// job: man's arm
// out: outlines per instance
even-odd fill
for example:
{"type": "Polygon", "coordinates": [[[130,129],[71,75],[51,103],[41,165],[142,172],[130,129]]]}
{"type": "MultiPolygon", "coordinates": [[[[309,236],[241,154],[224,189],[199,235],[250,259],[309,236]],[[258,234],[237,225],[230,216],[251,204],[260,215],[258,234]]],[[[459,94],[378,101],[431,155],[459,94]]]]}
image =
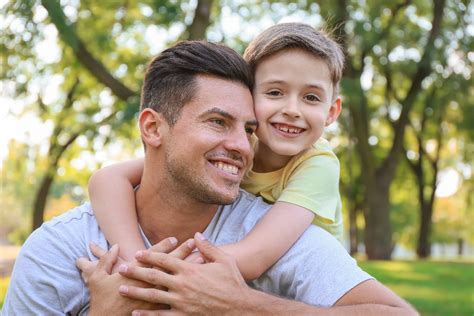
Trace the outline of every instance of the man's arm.
{"type": "MultiPolygon", "coordinates": [[[[366,281],[356,286],[345,294],[333,307],[323,308],[281,298],[263,293],[248,287],[240,274],[234,259],[226,254],[203,239],[202,235],[197,234],[195,240],[198,248],[208,263],[201,265],[195,265],[161,254],[154,254],[146,251],[138,258],[141,262],[159,267],[173,274],[169,274],[152,269],[133,267],[129,267],[126,271],[122,272],[125,276],[157,285],[166,286],[169,291],[163,291],[152,288],[147,289],[127,286],[123,286],[119,289],[122,295],[133,298],[158,303],[164,303],[170,305],[172,310],[178,313],[217,314],[258,314],[287,315],[291,313],[304,314],[323,313],[331,315],[344,315],[350,314],[371,315],[389,314],[398,315],[417,315],[416,311],[409,305],[390,290],[373,280],[366,281]]],[[[140,315],[145,315],[150,312],[140,311],[140,315]]],[[[159,315],[159,310],[151,313],[159,315]]]]}

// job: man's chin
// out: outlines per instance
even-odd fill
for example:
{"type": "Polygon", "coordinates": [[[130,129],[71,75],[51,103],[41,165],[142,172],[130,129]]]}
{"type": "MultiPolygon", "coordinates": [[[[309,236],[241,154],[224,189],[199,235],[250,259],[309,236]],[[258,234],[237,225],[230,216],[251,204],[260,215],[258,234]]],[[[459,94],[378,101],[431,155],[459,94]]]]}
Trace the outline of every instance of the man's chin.
{"type": "Polygon", "coordinates": [[[211,204],[226,205],[231,204],[236,200],[239,195],[239,189],[236,190],[232,190],[231,192],[227,191],[223,192],[219,192],[218,190],[214,191],[214,197],[215,203],[211,204]]]}

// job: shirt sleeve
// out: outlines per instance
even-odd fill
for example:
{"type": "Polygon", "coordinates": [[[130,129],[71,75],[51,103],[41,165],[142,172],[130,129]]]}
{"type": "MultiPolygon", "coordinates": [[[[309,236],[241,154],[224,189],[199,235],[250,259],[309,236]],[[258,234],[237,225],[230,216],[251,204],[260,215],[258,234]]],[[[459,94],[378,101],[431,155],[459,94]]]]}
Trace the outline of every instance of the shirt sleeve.
{"type": "Polygon", "coordinates": [[[16,260],[12,274],[3,309],[4,315],[55,315],[78,314],[82,311],[78,307],[86,304],[83,300],[86,289],[82,281],[79,270],[75,267],[75,259],[81,255],[76,254],[78,246],[62,240],[56,231],[54,225],[45,224],[32,233],[23,246],[16,260]]]}
{"type": "Polygon", "coordinates": [[[336,213],[340,199],[339,194],[339,184],[340,168],[338,159],[334,156],[330,155],[316,155],[310,157],[302,162],[289,176],[288,182],[281,195],[278,201],[286,202],[301,206],[313,212],[324,222],[330,224],[336,221],[336,213]]]}

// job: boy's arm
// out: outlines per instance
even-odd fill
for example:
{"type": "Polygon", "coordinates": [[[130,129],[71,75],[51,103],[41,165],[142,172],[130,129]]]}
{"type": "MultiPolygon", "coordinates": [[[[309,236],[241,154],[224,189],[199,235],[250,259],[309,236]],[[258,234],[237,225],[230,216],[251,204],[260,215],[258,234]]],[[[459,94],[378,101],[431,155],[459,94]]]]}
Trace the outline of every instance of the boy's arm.
{"type": "Polygon", "coordinates": [[[243,240],[237,243],[224,246],[220,248],[236,259],[240,271],[246,280],[252,280],[257,278],[278,260],[294,243],[310,225],[314,218],[315,214],[304,208],[294,204],[283,202],[276,202],[266,214],[243,240]]]}
{"type": "MultiPolygon", "coordinates": [[[[350,289],[331,307],[323,307],[315,306],[274,296],[249,288],[242,279],[236,266],[235,260],[205,240],[198,233],[195,238],[196,245],[208,263],[201,265],[191,264],[163,254],[156,254],[146,251],[139,260],[144,264],[158,267],[170,272],[169,275],[159,272],[154,268],[147,268],[133,267],[122,273],[127,277],[151,283],[155,285],[167,285],[169,291],[163,291],[156,288],[150,288],[144,289],[131,286],[120,287],[120,291],[123,296],[155,303],[165,303],[171,306],[171,313],[182,314],[223,314],[233,311],[237,314],[254,315],[287,315],[291,314],[304,315],[320,314],[329,315],[417,315],[416,311],[407,303],[390,290],[375,280],[367,280],[355,285],[350,289]]],[[[342,271],[343,276],[350,277],[352,271],[342,271]]],[[[330,282],[330,280],[313,280],[317,282],[330,282]]],[[[349,256],[343,252],[336,252],[342,256],[349,256]]]]}
{"type": "Polygon", "coordinates": [[[88,187],[91,202],[95,215],[100,226],[110,244],[120,244],[120,257],[128,261],[134,260],[134,255],[137,250],[146,249],[138,228],[138,222],[136,213],[134,189],[140,182],[144,164],[143,159],[138,159],[112,165],[101,169],[95,172],[90,178],[88,187]]]}
{"type": "Polygon", "coordinates": [[[224,246],[223,250],[236,258],[240,270],[246,280],[252,280],[257,278],[279,259],[293,244],[311,224],[316,215],[325,223],[320,225],[331,233],[338,234],[324,226],[337,219],[337,213],[339,198],[339,164],[337,158],[332,152],[319,150],[319,154],[307,158],[291,170],[291,174],[278,199],[271,209],[243,240],[238,243],[224,246]]]}

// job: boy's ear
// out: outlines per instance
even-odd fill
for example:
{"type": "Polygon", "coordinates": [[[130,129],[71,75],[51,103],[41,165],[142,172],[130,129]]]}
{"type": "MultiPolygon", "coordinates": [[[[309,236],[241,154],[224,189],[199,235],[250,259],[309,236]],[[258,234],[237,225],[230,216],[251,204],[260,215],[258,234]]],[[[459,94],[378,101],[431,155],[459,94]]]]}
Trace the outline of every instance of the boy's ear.
{"type": "Polygon", "coordinates": [[[327,118],[326,119],[325,126],[327,126],[336,121],[341,112],[342,106],[342,100],[340,96],[338,96],[335,100],[330,106],[327,118]]]}
{"type": "Polygon", "coordinates": [[[157,147],[162,144],[163,138],[164,133],[169,127],[167,122],[162,115],[158,113],[152,109],[146,108],[140,113],[139,118],[139,126],[140,128],[142,141],[148,146],[157,147]]]}

